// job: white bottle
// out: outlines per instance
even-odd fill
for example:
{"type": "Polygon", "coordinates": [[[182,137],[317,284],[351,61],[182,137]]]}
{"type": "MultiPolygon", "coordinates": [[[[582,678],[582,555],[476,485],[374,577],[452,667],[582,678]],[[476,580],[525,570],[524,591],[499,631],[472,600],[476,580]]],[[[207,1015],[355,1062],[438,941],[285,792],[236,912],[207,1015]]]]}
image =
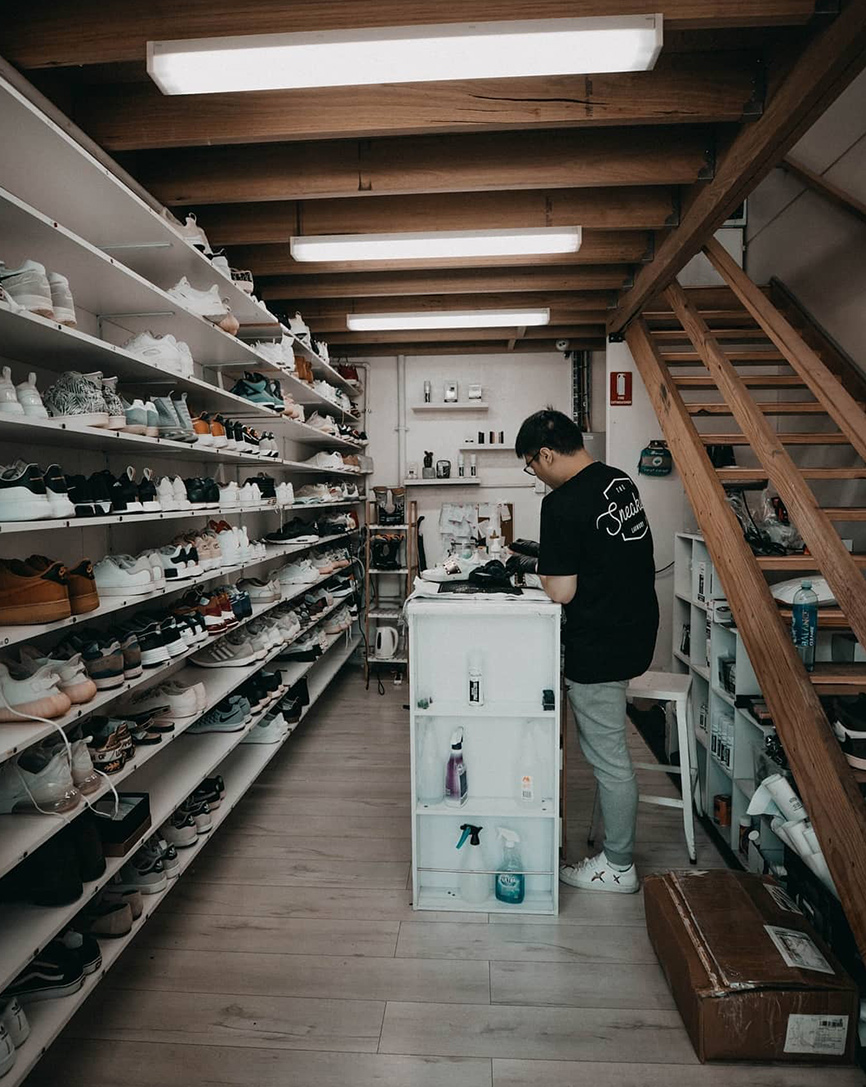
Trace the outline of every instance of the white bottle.
{"type": "Polygon", "coordinates": [[[522,728],[522,734],[515,772],[515,778],[518,800],[527,807],[533,807],[539,805],[541,796],[540,763],[537,749],[535,727],[531,722],[526,722],[522,728]]]}
{"type": "Polygon", "coordinates": [[[469,704],[473,706],[483,706],[484,702],[483,684],[483,680],[480,656],[476,653],[469,656],[468,661],[468,689],[467,696],[469,704]]]}
{"type": "Polygon", "coordinates": [[[432,722],[426,722],[420,735],[420,750],[418,759],[417,799],[420,803],[433,805],[441,803],[444,797],[444,778],[442,772],[442,761],[437,749],[435,728],[432,722]]]}

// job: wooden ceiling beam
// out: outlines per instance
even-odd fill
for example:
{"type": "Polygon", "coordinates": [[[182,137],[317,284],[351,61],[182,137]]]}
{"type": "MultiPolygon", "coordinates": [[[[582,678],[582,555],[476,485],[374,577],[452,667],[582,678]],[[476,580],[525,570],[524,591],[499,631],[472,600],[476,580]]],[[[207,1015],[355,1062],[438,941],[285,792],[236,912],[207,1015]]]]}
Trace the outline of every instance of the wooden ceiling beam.
{"type": "Polygon", "coordinates": [[[695,186],[687,198],[679,226],[662,241],[651,265],[640,270],[631,289],[625,292],[607,324],[609,333],[617,336],[674,278],[731,213],[784,156],[808,128],[866,65],[866,0],[849,0],[838,16],[809,42],[779,85],[758,121],[743,127],[719,159],[713,179],[695,186]]]}
{"type": "Polygon", "coordinates": [[[265,297],[277,297],[298,303],[305,316],[357,313],[404,312],[435,312],[446,310],[483,308],[487,309],[548,308],[564,313],[606,310],[614,305],[616,297],[615,291],[524,291],[498,293],[401,296],[382,298],[357,298],[350,295],[337,299],[303,300],[290,293],[275,296],[265,291],[265,297]]]}
{"type": "Polygon", "coordinates": [[[679,213],[678,192],[664,186],[539,191],[458,193],[354,199],[214,205],[198,216],[213,247],[272,244],[302,235],[410,232],[429,230],[497,229],[579,225],[589,229],[638,230],[664,229],[677,224],[679,213]]]}
{"type": "MultiPolygon", "coordinates": [[[[178,10],[156,3],[113,5],[108,13],[103,0],[45,0],[36,18],[5,19],[0,36],[0,51],[20,69],[140,61],[145,54],[147,41],[176,37],[202,37],[329,30],[436,23],[572,17],[576,12],[573,0],[538,0],[528,12],[524,0],[416,0],[409,6],[402,0],[310,0],[289,4],[281,0],[263,0],[240,4],[233,0],[186,0],[178,10]]],[[[657,5],[664,15],[665,32],[671,30],[805,24],[815,12],[814,0],[664,0],[657,5]]],[[[634,0],[582,0],[578,14],[585,16],[634,14],[634,0]]]]}
{"type": "Polygon", "coordinates": [[[77,88],[74,98],[74,120],[94,139],[111,152],[151,149],[383,137],[431,132],[445,133],[631,125],[737,123],[760,112],[760,100],[754,96],[761,58],[753,53],[663,54],[653,71],[524,78],[451,81],[195,95],[162,95],[153,82],[77,88]]]}
{"type": "Polygon", "coordinates": [[[705,125],[630,129],[549,129],[519,133],[505,132],[375,139],[311,142],[157,152],[121,156],[125,166],[162,202],[173,207],[303,200],[308,211],[312,200],[483,191],[590,189],[623,186],[668,186],[686,184],[713,175],[714,133],[705,125]]]}
{"type": "MultiPolygon", "coordinates": [[[[584,290],[613,291],[622,289],[631,278],[626,265],[612,265],[586,269],[579,267],[548,269],[472,269],[441,272],[409,271],[401,273],[378,273],[297,277],[287,282],[283,296],[298,299],[393,298],[402,296],[480,294],[519,291],[579,291],[584,290]]],[[[264,281],[258,286],[267,287],[266,298],[272,288],[264,281]]]]}
{"type": "MultiPolygon", "coordinates": [[[[307,263],[296,262],[290,257],[288,244],[254,245],[233,247],[229,253],[232,266],[251,270],[256,277],[292,277],[290,282],[299,277],[361,272],[431,270],[454,268],[536,268],[571,267],[577,265],[629,264],[651,260],[654,252],[654,234],[649,231],[597,231],[585,230],[579,252],[540,258],[536,256],[441,259],[426,261],[342,262],[307,263]]],[[[286,283],[280,279],[279,289],[285,291],[286,283]]]]}

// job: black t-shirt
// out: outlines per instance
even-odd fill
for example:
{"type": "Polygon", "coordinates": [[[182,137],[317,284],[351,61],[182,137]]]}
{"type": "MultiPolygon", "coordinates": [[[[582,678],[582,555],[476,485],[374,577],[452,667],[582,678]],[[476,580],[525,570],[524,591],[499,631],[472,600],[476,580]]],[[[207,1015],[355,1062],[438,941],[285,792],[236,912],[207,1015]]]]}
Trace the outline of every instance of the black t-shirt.
{"type": "Polygon", "coordinates": [[[577,593],[564,608],[566,618],[564,671],[567,678],[578,683],[595,683],[634,678],[648,669],[654,652],[659,616],[656,594],[652,535],[636,485],[623,471],[595,461],[545,497],[542,504],[538,574],[577,577],[577,593]]]}

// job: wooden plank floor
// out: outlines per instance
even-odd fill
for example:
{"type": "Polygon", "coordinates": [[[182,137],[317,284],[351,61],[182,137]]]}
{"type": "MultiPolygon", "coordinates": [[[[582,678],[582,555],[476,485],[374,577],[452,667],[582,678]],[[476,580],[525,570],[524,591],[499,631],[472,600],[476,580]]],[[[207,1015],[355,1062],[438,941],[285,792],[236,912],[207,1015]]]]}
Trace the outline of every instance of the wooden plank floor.
{"type": "MultiPolygon", "coordinates": [[[[645,933],[642,896],[596,896],[565,889],[559,917],[416,913],[410,907],[410,828],[406,688],[388,688],[385,697],[365,691],[358,671],[347,669],[225,825],[29,1079],[27,1087],[212,1087],[643,1087],[862,1087],[864,1076],[853,1069],[749,1065],[699,1066],[645,933]]],[[[688,866],[677,811],[641,807],[637,856],[642,872],[688,866]]],[[[572,735],[569,742],[570,853],[583,855],[593,783],[572,735]]],[[[706,867],[724,863],[702,830],[698,831],[699,864],[706,867]]],[[[666,777],[644,774],[653,792],[675,794],[666,777]]],[[[633,734],[635,756],[649,761],[643,742],[633,734]]]]}

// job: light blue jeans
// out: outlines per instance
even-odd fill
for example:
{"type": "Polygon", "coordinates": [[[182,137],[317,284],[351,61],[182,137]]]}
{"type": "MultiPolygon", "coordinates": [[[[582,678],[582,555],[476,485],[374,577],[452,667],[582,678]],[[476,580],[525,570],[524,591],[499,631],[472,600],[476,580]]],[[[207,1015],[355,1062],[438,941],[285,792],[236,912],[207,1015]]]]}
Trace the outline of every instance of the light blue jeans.
{"type": "Polygon", "coordinates": [[[582,684],[565,679],[568,696],[576,722],[581,749],[592,768],[598,785],[600,805],[605,829],[604,853],[611,864],[625,866],[632,865],[638,800],[638,790],[627,740],[626,697],[628,680],[589,684],[582,684]]]}

